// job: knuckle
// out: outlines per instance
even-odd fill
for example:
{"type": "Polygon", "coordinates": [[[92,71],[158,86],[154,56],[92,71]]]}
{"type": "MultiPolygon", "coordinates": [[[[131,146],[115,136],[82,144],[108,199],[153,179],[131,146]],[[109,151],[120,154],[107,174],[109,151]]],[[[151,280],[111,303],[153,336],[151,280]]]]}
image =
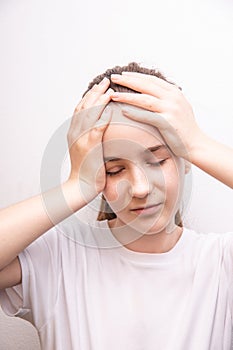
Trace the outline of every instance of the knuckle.
{"type": "Polygon", "coordinates": [[[93,92],[99,92],[100,86],[96,84],[91,88],[90,93],[93,92]]]}
{"type": "Polygon", "coordinates": [[[178,91],[179,91],[179,89],[178,85],[177,85],[174,83],[170,83],[170,86],[171,90],[178,91]]]}
{"type": "Polygon", "coordinates": [[[74,137],[73,131],[74,130],[70,129],[67,134],[67,139],[70,143],[72,141],[74,137]]]}
{"type": "Polygon", "coordinates": [[[178,109],[180,109],[180,105],[182,104],[183,99],[183,95],[181,91],[177,88],[175,89],[177,90],[173,90],[170,94],[170,96],[168,96],[168,101],[169,99],[168,105],[171,110],[176,111],[178,109]]]}
{"type": "Polygon", "coordinates": [[[75,110],[72,117],[73,120],[77,118],[77,117],[80,113],[80,108],[79,110],[75,110]]]}
{"type": "Polygon", "coordinates": [[[91,138],[94,137],[98,136],[101,132],[102,134],[103,126],[94,126],[92,129],[90,134],[91,138]]]}
{"type": "Polygon", "coordinates": [[[83,103],[83,105],[81,107],[79,112],[81,112],[87,108],[85,103],[83,103]]]}
{"type": "Polygon", "coordinates": [[[179,87],[174,85],[171,91],[171,95],[172,95],[174,100],[176,100],[176,101],[181,99],[183,97],[183,93],[182,92],[179,88],[179,87]]]}
{"type": "Polygon", "coordinates": [[[83,101],[82,99],[77,105],[74,110],[74,114],[78,113],[82,105],[83,101]]]}
{"type": "Polygon", "coordinates": [[[152,110],[153,108],[153,98],[152,100],[151,96],[145,96],[144,99],[145,105],[147,109],[152,110]]]}
{"type": "Polygon", "coordinates": [[[99,105],[106,104],[109,100],[110,102],[111,97],[112,96],[108,95],[104,94],[105,95],[101,95],[98,100],[98,102],[101,104],[99,105]]]}
{"type": "Polygon", "coordinates": [[[173,101],[173,102],[170,106],[171,111],[175,114],[177,114],[178,113],[180,109],[180,105],[179,101],[175,101],[177,100],[173,101]]]}

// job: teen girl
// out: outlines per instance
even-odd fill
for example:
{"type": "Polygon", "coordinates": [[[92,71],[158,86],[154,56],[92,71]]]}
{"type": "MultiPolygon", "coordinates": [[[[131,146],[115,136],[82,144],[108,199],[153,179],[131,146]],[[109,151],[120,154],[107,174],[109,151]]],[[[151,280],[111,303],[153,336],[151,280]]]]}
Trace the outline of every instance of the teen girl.
{"type": "Polygon", "coordinates": [[[141,67],[133,62],[127,66],[110,69],[94,80],[75,110],[68,135],[71,169],[68,180],[47,192],[1,210],[0,215],[0,273],[1,305],[6,314],[22,317],[27,315],[38,330],[42,349],[77,350],[231,350],[233,299],[233,234],[198,234],[183,226],[179,211],[185,176],[193,164],[228,186],[233,188],[233,150],[209,138],[197,125],[190,105],[176,85],[167,81],[161,73],[141,67]],[[102,205],[97,221],[92,224],[86,224],[72,215],[102,193],[102,205]]]}

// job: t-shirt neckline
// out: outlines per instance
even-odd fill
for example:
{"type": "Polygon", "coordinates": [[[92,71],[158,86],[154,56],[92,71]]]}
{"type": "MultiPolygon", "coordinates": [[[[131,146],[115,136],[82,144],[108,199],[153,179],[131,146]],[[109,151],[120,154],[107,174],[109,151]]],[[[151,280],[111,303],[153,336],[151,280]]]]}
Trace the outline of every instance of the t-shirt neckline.
{"type": "Polygon", "coordinates": [[[110,228],[108,224],[108,220],[99,221],[100,227],[107,229],[106,233],[111,235],[113,240],[119,244],[116,247],[121,256],[129,260],[137,262],[154,263],[171,263],[180,258],[182,254],[181,254],[188,239],[188,229],[184,228],[182,233],[180,237],[176,243],[169,251],[162,253],[149,253],[137,252],[129,249],[122,245],[115,237],[112,233],[110,228]]]}

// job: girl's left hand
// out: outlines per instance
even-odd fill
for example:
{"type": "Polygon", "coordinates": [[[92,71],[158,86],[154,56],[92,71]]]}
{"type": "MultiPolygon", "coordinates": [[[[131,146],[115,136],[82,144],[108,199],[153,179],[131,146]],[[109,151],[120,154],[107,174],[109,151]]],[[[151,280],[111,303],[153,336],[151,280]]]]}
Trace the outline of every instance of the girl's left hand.
{"type": "Polygon", "coordinates": [[[198,145],[198,140],[202,138],[203,134],[195,120],[192,108],[178,87],[159,78],[154,76],[139,73],[129,72],[123,72],[122,75],[112,75],[111,79],[114,83],[128,87],[141,93],[133,93],[115,92],[110,96],[113,101],[129,104],[140,108],[133,108],[126,106],[123,110],[124,115],[139,122],[146,123],[158,128],[165,141],[176,156],[184,158],[190,161],[192,160],[192,152],[198,145]]]}

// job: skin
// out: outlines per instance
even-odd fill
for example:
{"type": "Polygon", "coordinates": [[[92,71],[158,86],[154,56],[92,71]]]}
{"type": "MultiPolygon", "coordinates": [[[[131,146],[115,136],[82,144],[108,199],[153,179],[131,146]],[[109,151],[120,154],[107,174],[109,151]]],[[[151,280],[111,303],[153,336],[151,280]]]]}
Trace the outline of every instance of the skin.
{"type": "Polygon", "coordinates": [[[116,238],[129,249],[141,252],[159,253],[169,250],[174,245],[181,235],[182,229],[175,225],[175,215],[179,207],[182,192],[185,173],[185,161],[173,154],[169,149],[156,128],[151,126],[133,121],[123,115],[122,110],[126,105],[111,103],[108,111],[111,116],[111,122],[104,134],[103,141],[103,151],[106,161],[105,165],[106,171],[106,184],[103,193],[107,201],[118,218],[109,221],[109,225],[116,238]]]}
{"type": "Polygon", "coordinates": [[[128,118],[157,127],[166,142],[174,154],[187,160],[226,185],[233,188],[233,149],[212,139],[201,130],[197,124],[191,106],[178,87],[154,76],[131,72],[123,72],[122,75],[112,75],[111,80],[115,83],[128,87],[136,91],[140,92],[140,94],[121,93],[113,93],[110,98],[114,101],[129,104],[124,113],[128,118]],[[142,112],[135,113],[130,107],[130,105],[140,107],[142,112]]]}
{"type": "MultiPolygon", "coordinates": [[[[123,113],[129,118],[141,123],[147,124],[158,129],[163,139],[175,156],[187,160],[226,185],[233,188],[233,150],[210,138],[201,131],[195,120],[191,106],[177,87],[156,77],[135,73],[124,73],[119,76],[112,76],[111,79],[118,84],[127,86],[141,93],[139,94],[115,93],[109,88],[110,81],[106,79],[91,89],[80,102],[75,109],[68,135],[68,141],[71,164],[71,170],[68,179],[62,184],[46,192],[0,210],[0,289],[13,286],[21,282],[21,268],[17,255],[31,243],[55,225],[84,206],[101,192],[109,189],[103,159],[103,151],[102,142],[110,121],[107,104],[111,101],[128,104],[123,113]],[[52,205],[54,215],[49,215],[42,199],[42,195],[46,197],[52,205]],[[130,109],[130,105],[140,107],[138,111],[130,109]]],[[[155,235],[151,234],[143,235],[144,245],[140,244],[140,238],[135,241],[139,245],[130,247],[140,252],[145,245],[147,252],[163,252],[169,250],[176,242],[180,233],[165,236],[170,240],[161,239],[159,233],[155,235]],[[146,245],[146,239],[152,244],[153,250],[149,250],[150,244],[146,245]],[[157,238],[155,244],[150,240],[152,236],[157,238]],[[173,241],[169,238],[173,237],[173,241]]],[[[130,177],[137,172],[130,172],[130,177]]],[[[111,197],[109,192],[109,200],[111,203],[111,197]]],[[[161,218],[166,216],[165,211],[161,218]]],[[[135,200],[133,195],[131,200],[135,200]]],[[[159,221],[154,225],[159,225],[159,221]]]]}
{"type": "Polygon", "coordinates": [[[94,86],[88,94],[80,101],[75,109],[67,137],[68,141],[71,164],[71,170],[68,179],[62,184],[48,191],[0,210],[0,239],[1,243],[0,248],[0,289],[2,289],[16,285],[20,283],[22,277],[18,254],[39,237],[55,225],[83,207],[99,193],[102,191],[105,185],[105,170],[103,162],[102,142],[103,134],[106,129],[109,122],[103,110],[110,101],[112,91],[109,87],[109,80],[105,79],[99,84],[94,86]],[[48,213],[43,197],[52,204],[53,212],[48,213]],[[96,153],[95,157],[88,157],[89,149],[95,149],[96,153]],[[84,163],[88,158],[90,162],[84,163]],[[98,174],[97,178],[92,174],[98,174]],[[86,166],[88,165],[89,172],[86,166]]]}

